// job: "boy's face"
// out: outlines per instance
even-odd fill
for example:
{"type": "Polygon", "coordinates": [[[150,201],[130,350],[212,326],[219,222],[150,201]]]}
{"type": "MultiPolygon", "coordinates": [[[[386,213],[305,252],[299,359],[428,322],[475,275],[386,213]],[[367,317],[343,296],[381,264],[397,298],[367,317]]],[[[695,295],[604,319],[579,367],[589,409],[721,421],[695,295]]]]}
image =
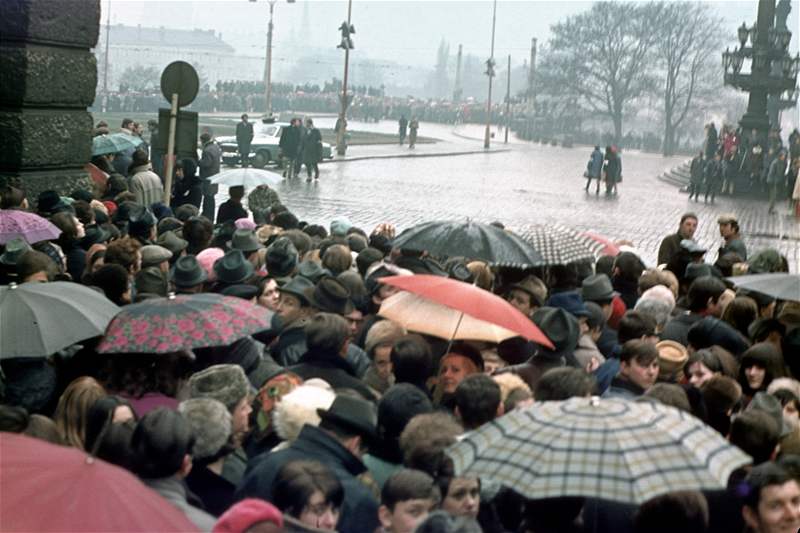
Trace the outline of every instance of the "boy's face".
{"type": "Polygon", "coordinates": [[[430,499],[413,499],[399,502],[395,504],[393,510],[389,510],[388,506],[382,505],[379,510],[379,518],[384,529],[389,533],[412,533],[420,522],[425,519],[430,512],[435,509],[435,501],[430,499]]]}

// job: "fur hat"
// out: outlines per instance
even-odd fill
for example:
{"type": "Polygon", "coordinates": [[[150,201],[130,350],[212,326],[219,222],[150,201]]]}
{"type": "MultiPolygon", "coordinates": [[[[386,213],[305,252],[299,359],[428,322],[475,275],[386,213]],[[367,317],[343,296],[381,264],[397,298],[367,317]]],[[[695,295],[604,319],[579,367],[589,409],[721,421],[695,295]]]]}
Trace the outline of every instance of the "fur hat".
{"type": "Polygon", "coordinates": [[[191,376],[189,380],[190,398],[212,398],[221,402],[232,412],[236,406],[250,391],[250,384],[244,371],[239,365],[229,364],[221,364],[212,366],[191,376]]]}
{"type": "Polygon", "coordinates": [[[189,423],[195,436],[195,440],[192,450],[192,456],[199,460],[215,456],[229,440],[232,430],[231,415],[227,408],[220,401],[210,398],[192,398],[179,403],[178,411],[182,413],[189,423]]]}
{"type": "Polygon", "coordinates": [[[292,441],[296,439],[304,424],[318,425],[320,421],[317,409],[328,410],[336,397],[333,391],[313,385],[303,384],[286,394],[276,406],[273,415],[276,434],[285,441],[292,441]]]}
{"type": "Polygon", "coordinates": [[[662,340],[655,345],[658,351],[659,375],[659,379],[666,381],[679,382],[683,376],[683,368],[688,359],[688,350],[681,344],[671,340],[662,340]]]}
{"type": "Polygon", "coordinates": [[[374,349],[381,345],[393,345],[396,340],[406,334],[406,330],[402,325],[390,320],[382,320],[377,322],[368,330],[365,341],[365,350],[370,357],[372,357],[374,349]]]}

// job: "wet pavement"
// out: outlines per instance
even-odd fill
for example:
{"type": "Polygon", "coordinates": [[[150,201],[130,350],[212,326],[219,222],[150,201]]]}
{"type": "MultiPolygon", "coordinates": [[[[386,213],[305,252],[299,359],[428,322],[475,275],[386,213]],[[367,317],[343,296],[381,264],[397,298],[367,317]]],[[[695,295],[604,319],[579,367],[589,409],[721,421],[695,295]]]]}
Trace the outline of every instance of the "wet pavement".
{"type": "MultiPolygon", "coordinates": [[[[586,147],[562,148],[515,141],[503,146],[501,131],[496,133],[492,152],[462,154],[482,150],[483,127],[476,125],[449,126],[423,123],[419,134],[442,139],[440,143],[418,146],[413,153],[430,157],[389,157],[409,155],[408,147],[387,145],[350,147],[347,155],[351,158],[368,158],[349,161],[332,161],[320,166],[320,182],[306,183],[304,177],[277,185],[280,198],[300,219],[325,224],[337,216],[345,216],[368,232],[380,222],[393,222],[400,231],[420,221],[467,218],[487,222],[499,220],[511,229],[520,230],[533,223],[560,223],[581,230],[590,230],[614,239],[631,239],[648,264],[654,264],[661,238],[676,230],[681,213],[692,210],[700,217],[696,239],[709,248],[708,260],[713,261],[721,242],[715,218],[721,213],[732,212],[738,215],[744,238],[750,253],[765,247],[774,247],[788,257],[794,272],[800,262],[800,227],[784,205],[778,215],[767,216],[767,202],[718,197],[714,205],[692,202],[674,186],[656,179],[660,174],[684,162],[686,158],[628,151],[623,154],[623,177],[618,196],[608,197],[584,192],[585,180],[582,175],[591,150],[586,147]],[[439,153],[463,153],[457,157],[432,157],[439,153]]],[[[385,121],[377,124],[351,123],[351,129],[394,132],[397,124],[385,121]]],[[[328,118],[318,118],[318,125],[326,127],[328,118]]]]}

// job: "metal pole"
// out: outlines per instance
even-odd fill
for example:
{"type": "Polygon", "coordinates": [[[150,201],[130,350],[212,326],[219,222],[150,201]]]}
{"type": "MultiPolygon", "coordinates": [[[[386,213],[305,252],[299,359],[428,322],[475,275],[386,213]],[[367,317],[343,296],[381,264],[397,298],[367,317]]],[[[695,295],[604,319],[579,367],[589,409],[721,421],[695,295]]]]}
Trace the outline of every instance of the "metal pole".
{"type": "Polygon", "coordinates": [[[103,95],[102,108],[105,113],[107,111],[108,103],[108,80],[109,58],[110,21],[111,0],[108,0],[106,23],[106,32],[104,65],[103,88],[103,95]]]}
{"type": "Polygon", "coordinates": [[[507,144],[508,142],[510,123],[510,100],[511,78],[511,56],[509,53],[508,57],[507,74],[507,82],[506,105],[506,126],[505,131],[504,144],[507,144]]]}
{"type": "Polygon", "coordinates": [[[178,108],[178,94],[173,92],[171,101],[170,118],[168,136],[168,144],[166,156],[165,182],[164,195],[164,204],[170,206],[172,184],[173,176],[176,127],[178,108]]]}
{"type": "MultiPolygon", "coordinates": [[[[492,113],[491,109],[493,76],[492,76],[490,71],[489,80],[487,106],[487,121],[485,130],[484,147],[486,149],[490,148],[490,139],[491,135],[490,130],[492,113]]],[[[495,33],[497,0],[494,0],[493,5],[492,33],[490,61],[494,61],[495,33]]]]}
{"type": "Polygon", "coordinates": [[[277,0],[270,0],[269,2],[270,16],[268,24],[267,41],[267,49],[265,69],[265,98],[266,102],[265,113],[265,117],[269,117],[272,116],[272,96],[271,75],[272,53],[273,27],[273,19],[274,7],[277,0]]]}
{"type": "MultiPolygon", "coordinates": [[[[340,126],[337,135],[337,154],[340,156],[345,156],[347,147],[346,144],[346,114],[348,105],[347,96],[348,73],[349,65],[349,45],[345,50],[345,58],[343,82],[342,96],[340,117],[340,126]]],[[[351,25],[352,0],[348,0],[348,8],[347,25],[351,25]]]]}

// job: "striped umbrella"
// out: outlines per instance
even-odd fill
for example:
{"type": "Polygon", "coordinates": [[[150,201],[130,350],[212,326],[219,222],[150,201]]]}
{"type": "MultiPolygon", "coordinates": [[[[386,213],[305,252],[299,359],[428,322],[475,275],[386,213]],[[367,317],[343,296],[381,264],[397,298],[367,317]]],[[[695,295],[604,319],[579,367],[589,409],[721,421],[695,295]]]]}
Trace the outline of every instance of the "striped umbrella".
{"type": "Polygon", "coordinates": [[[448,449],[447,453],[453,460],[457,475],[479,477],[493,480],[511,488],[528,498],[537,499],[567,496],[600,498],[628,503],[639,504],[666,492],[692,490],[710,490],[724,488],[732,471],[751,462],[749,457],[726,441],[714,430],[689,414],[661,404],[595,397],[538,403],[529,408],[516,410],[467,434],[463,439],[448,449]]]}
{"type": "Polygon", "coordinates": [[[519,231],[520,237],[534,248],[542,257],[543,261],[535,266],[558,265],[563,265],[579,261],[594,261],[604,248],[603,244],[575,230],[565,226],[556,224],[549,225],[541,224],[533,224],[525,227],[519,231]]]}

